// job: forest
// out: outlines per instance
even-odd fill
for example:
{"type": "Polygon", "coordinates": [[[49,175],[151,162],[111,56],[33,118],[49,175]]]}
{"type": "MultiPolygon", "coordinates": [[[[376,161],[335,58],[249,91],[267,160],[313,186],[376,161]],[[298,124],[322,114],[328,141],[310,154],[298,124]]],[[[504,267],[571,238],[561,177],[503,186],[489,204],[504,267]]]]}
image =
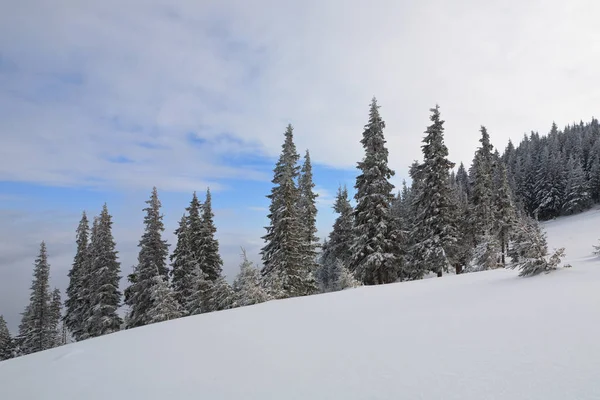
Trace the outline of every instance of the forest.
{"type": "Polygon", "coordinates": [[[252,305],[266,301],[348,289],[362,285],[376,285],[501,268],[517,268],[521,277],[554,270],[564,255],[564,248],[550,253],[539,221],[584,211],[600,201],[600,128],[596,119],[558,129],[555,123],[547,134],[530,133],[516,146],[509,141],[502,153],[492,145],[485,125],[481,127],[479,145],[468,167],[449,160],[444,138],[444,123],[438,105],[431,109],[430,122],[422,139],[422,159],[410,164],[410,182],[397,189],[389,181],[395,173],[388,165],[389,154],[384,134],[386,126],[376,99],[372,99],[361,139],[365,155],[358,163],[353,207],[347,187],[339,187],[334,206],[337,217],[327,238],[317,238],[317,211],[310,152],[301,157],[296,148],[291,124],[285,130],[281,153],[274,168],[268,218],[260,266],[252,265],[243,249],[239,273],[230,284],[223,274],[210,191],[200,200],[195,191],[176,232],[177,242],[170,245],[163,237],[163,217],[157,188],[153,188],[145,207],[144,232],[140,239],[138,261],[121,291],[122,270],[112,230],[112,218],[106,205],[91,220],[84,210],[76,232],[76,249],[63,302],[60,290],[49,287],[50,266],[47,246],[42,242],[34,267],[29,304],[24,308],[18,334],[12,338],[4,320],[0,315],[0,360],[37,352],[64,344],[186,316],[252,305]]]}

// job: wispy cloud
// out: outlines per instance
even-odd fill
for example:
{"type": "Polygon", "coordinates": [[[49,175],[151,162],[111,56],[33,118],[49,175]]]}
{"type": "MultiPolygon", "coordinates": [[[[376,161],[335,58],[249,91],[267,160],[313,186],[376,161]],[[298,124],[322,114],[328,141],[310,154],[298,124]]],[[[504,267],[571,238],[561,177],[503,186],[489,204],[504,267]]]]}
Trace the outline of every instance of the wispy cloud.
{"type": "Polygon", "coordinates": [[[295,123],[299,149],[310,148],[314,162],[349,169],[361,155],[359,139],[371,95],[378,95],[386,121],[392,166],[404,177],[408,163],[418,154],[420,138],[428,122],[428,108],[439,102],[447,122],[448,142],[453,160],[468,160],[475,145],[479,124],[489,124],[492,138],[500,144],[510,135],[516,138],[529,129],[547,129],[553,119],[563,123],[592,116],[600,91],[589,85],[596,75],[599,34],[593,19],[596,3],[576,2],[528,3],[513,1],[491,4],[467,1],[451,5],[443,1],[407,2],[379,1],[367,7],[358,1],[229,2],[109,1],[89,3],[8,2],[0,17],[0,129],[4,141],[0,154],[0,179],[67,185],[110,185],[122,188],[158,184],[170,190],[223,186],[229,178],[264,179],[260,172],[238,167],[231,157],[241,153],[277,155],[285,123],[295,123]],[[201,146],[188,146],[189,131],[203,140],[201,146]],[[376,20],[368,29],[355,28],[376,20]],[[128,163],[111,162],[120,158],[128,163]]]}

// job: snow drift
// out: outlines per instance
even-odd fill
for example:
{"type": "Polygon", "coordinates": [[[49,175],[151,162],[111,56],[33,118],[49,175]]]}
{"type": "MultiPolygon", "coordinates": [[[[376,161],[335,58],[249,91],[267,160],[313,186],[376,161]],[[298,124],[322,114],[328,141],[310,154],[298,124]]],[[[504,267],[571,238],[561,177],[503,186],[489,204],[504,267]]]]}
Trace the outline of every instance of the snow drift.
{"type": "Polygon", "coordinates": [[[600,260],[592,255],[592,245],[597,243],[600,211],[593,210],[577,216],[546,223],[550,248],[564,246],[572,268],[530,278],[517,278],[517,271],[500,270],[373,287],[366,287],[335,293],[265,303],[258,305],[186,318],[139,328],[85,341],[0,363],[0,398],[33,400],[180,399],[509,399],[600,399],[600,260]]]}

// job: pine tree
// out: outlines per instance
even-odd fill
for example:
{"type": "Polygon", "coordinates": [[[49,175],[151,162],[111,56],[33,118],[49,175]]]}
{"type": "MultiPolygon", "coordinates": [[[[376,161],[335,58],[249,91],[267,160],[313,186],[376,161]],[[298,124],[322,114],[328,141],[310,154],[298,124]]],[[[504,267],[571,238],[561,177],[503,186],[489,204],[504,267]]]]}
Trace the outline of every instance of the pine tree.
{"type": "Polygon", "coordinates": [[[345,266],[339,258],[335,260],[335,262],[331,270],[332,284],[332,291],[338,291],[350,288],[354,288],[360,286],[361,284],[355,277],[353,273],[345,266]]]}
{"type": "Polygon", "coordinates": [[[564,257],[564,248],[557,249],[548,259],[548,253],[546,237],[537,221],[527,218],[522,218],[515,228],[514,243],[511,253],[512,261],[510,267],[520,269],[519,276],[527,276],[536,275],[542,272],[549,272],[556,269],[562,257],[564,257]]]}
{"type": "Polygon", "coordinates": [[[170,258],[172,267],[171,273],[172,279],[172,284],[175,297],[184,312],[185,313],[187,301],[192,294],[194,282],[193,281],[193,261],[190,246],[188,223],[188,219],[185,215],[181,218],[178,229],[174,232],[177,237],[177,244],[175,249],[170,258]]]}
{"type": "Polygon", "coordinates": [[[168,283],[168,274],[167,261],[169,244],[161,238],[164,231],[163,217],[160,212],[161,205],[156,188],[154,186],[150,199],[145,203],[149,205],[143,210],[147,213],[144,219],[145,231],[138,245],[140,249],[138,256],[138,263],[133,272],[128,278],[131,285],[125,290],[125,302],[130,308],[127,327],[131,328],[145,325],[151,322],[150,310],[154,308],[152,301],[152,295],[155,291],[153,287],[157,282],[156,277],[161,275],[168,283]]]}
{"type": "Polygon", "coordinates": [[[586,180],[585,173],[580,162],[573,157],[571,157],[568,162],[566,168],[566,183],[564,195],[564,203],[562,207],[563,213],[567,215],[583,211],[591,205],[591,196],[588,183],[586,180]]]}
{"type": "Polygon", "coordinates": [[[248,260],[245,249],[242,249],[242,262],[240,265],[240,270],[233,284],[234,298],[233,307],[241,307],[261,303],[269,300],[269,296],[260,283],[260,273],[258,269],[253,266],[252,262],[248,260]]]}
{"type": "Polygon", "coordinates": [[[86,337],[96,337],[115,332],[120,329],[122,320],[117,313],[120,304],[121,294],[119,290],[120,270],[120,264],[117,257],[116,245],[112,233],[112,218],[105,203],[96,224],[96,230],[92,229],[91,252],[92,258],[90,280],[90,314],[86,322],[86,337]]]}
{"type": "Polygon", "coordinates": [[[12,338],[8,329],[7,323],[2,315],[0,315],[0,361],[7,360],[14,357],[14,343],[12,338]]]}
{"type": "Polygon", "coordinates": [[[90,259],[89,254],[89,224],[87,216],[84,210],[80,223],[76,232],[76,238],[77,248],[72,267],[68,275],[70,280],[67,290],[67,299],[65,302],[65,313],[64,322],[75,338],[79,340],[83,334],[84,326],[84,321],[87,315],[86,306],[87,279],[89,272],[90,259]]]}
{"type": "Polygon", "coordinates": [[[35,260],[34,273],[34,277],[31,288],[30,302],[23,314],[22,322],[19,328],[19,336],[18,340],[21,353],[28,354],[48,349],[56,346],[56,330],[54,324],[54,317],[52,307],[52,298],[49,287],[49,281],[50,267],[45,242],[41,242],[39,257],[35,260]]]}
{"type": "Polygon", "coordinates": [[[215,238],[216,228],[213,221],[214,217],[212,209],[211,191],[207,188],[206,198],[202,208],[201,226],[199,246],[197,250],[196,256],[207,279],[214,282],[221,277],[223,262],[219,253],[219,244],[217,239],[215,238]]]}
{"type": "Polygon", "coordinates": [[[153,277],[154,283],[149,288],[151,291],[150,297],[151,305],[147,313],[149,324],[176,319],[182,317],[184,314],[167,279],[162,274],[158,274],[153,277]]]}
{"type": "Polygon", "coordinates": [[[430,118],[432,124],[427,128],[422,147],[424,161],[414,173],[419,180],[419,189],[414,200],[418,213],[415,229],[415,235],[417,242],[413,251],[413,263],[417,264],[412,268],[419,268],[410,272],[412,279],[421,277],[425,270],[429,270],[442,277],[443,270],[447,272],[452,261],[448,258],[448,253],[456,241],[456,222],[452,220],[451,205],[451,195],[449,185],[449,171],[455,165],[447,159],[448,149],[444,143],[443,126],[444,121],[440,119],[439,105],[429,111],[433,112],[430,118]]]}
{"type": "Polygon", "coordinates": [[[315,293],[317,289],[312,272],[304,263],[303,248],[302,224],[298,207],[299,193],[295,180],[298,176],[298,168],[297,163],[299,158],[293,139],[293,127],[289,124],[285,133],[285,140],[282,146],[282,152],[274,170],[273,187],[270,195],[266,196],[271,200],[269,217],[270,225],[266,227],[267,233],[263,238],[266,243],[261,252],[263,264],[262,274],[270,295],[274,297],[291,297],[307,295],[315,293]]]}
{"type": "Polygon", "coordinates": [[[208,311],[219,311],[226,310],[232,308],[235,300],[234,296],[234,292],[232,288],[226,280],[225,276],[220,276],[213,282],[212,280],[211,282],[208,300],[209,301],[208,306],[208,311]]]}
{"type": "Polygon", "coordinates": [[[304,259],[303,264],[314,274],[317,268],[317,250],[319,246],[319,239],[316,235],[317,231],[316,224],[317,209],[316,205],[316,201],[318,194],[314,193],[314,187],[311,161],[309,151],[306,151],[298,182],[299,196],[298,204],[299,214],[299,219],[302,223],[303,235],[303,247],[302,254],[304,259]]]}
{"type": "Polygon", "coordinates": [[[355,187],[357,191],[355,197],[357,204],[354,213],[354,229],[355,239],[352,246],[352,257],[350,263],[350,268],[362,283],[368,285],[382,284],[395,282],[398,277],[402,267],[399,255],[399,233],[390,209],[390,205],[393,199],[392,191],[394,187],[388,180],[395,174],[388,166],[388,149],[384,146],[386,142],[383,133],[385,123],[380,115],[377,100],[373,98],[370,106],[369,121],[364,130],[361,142],[365,151],[364,159],[356,166],[362,172],[356,179],[355,187]]]}
{"type": "Polygon", "coordinates": [[[499,162],[498,167],[500,176],[498,185],[495,186],[494,196],[495,210],[495,229],[498,233],[498,237],[501,254],[501,263],[503,267],[506,263],[505,258],[511,230],[516,221],[516,211],[513,202],[511,189],[508,181],[508,177],[506,167],[503,162],[499,162]]]}

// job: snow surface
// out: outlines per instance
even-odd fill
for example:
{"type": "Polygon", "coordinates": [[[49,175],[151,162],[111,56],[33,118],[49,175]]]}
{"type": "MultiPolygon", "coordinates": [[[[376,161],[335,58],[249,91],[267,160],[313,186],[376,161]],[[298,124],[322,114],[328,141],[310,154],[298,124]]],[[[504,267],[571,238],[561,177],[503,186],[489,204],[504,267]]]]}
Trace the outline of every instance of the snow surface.
{"type": "Polygon", "coordinates": [[[600,210],[594,210],[572,217],[546,223],[550,247],[565,246],[571,269],[560,269],[550,274],[527,278],[517,278],[517,271],[501,270],[356,289],[304,298],[275,301],[254,306],[191,317],[117,333],[0,363],[0,398],[9,400],[206,399],[476,399],[600,399],[600,260],[590,253],[599,236],[600,210]]]}

